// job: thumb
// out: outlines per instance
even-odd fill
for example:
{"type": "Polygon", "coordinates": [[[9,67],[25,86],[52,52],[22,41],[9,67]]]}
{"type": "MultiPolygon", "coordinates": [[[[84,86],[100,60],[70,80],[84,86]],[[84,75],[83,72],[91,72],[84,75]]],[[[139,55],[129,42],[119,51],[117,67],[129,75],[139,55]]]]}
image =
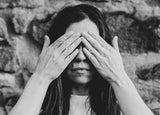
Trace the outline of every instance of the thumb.
{"type": "Polygon", "coordinates": [[[44,42],[43,47],[41,53],[43,55],[50,44],[50,40],[48,36],[46,34],[44,37],[44,42]]]}
{"type": "Polygon", "coordinates": [[[119,51],[118,40],[118,36],[115,36],[112,41],[113,48],[114,48],[118,51],[119,51]]]}

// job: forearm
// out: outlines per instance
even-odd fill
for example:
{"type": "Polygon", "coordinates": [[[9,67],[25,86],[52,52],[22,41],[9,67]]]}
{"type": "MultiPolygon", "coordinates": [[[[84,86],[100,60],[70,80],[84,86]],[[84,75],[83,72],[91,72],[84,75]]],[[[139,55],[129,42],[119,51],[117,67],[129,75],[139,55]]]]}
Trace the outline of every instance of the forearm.
{"type": "Polygon", "coordinates": [[[130,79],[127,75],[128,74],[124,74],[123,78],[125,79],[117,81],[117,83],[113,83],[112,86],[115,93],[116,97],[118,101],[123,114],[124,115],[153,115],[153,113],[151,111],[146,105],[143,101],[139,94],[138,93],[134,85],[130,79]]]}
{"type": "Polygon", "coordinates": [[[48,87],[49,85],[49,81],[41,79],[39,79],[41,78],[35,75],[33,75],[28,82],[23,92],[23,93],[17,103],[13,108],[9,114],[10,115],[38,115],[40,111],[41,107],[42,104],[48,87]]]}

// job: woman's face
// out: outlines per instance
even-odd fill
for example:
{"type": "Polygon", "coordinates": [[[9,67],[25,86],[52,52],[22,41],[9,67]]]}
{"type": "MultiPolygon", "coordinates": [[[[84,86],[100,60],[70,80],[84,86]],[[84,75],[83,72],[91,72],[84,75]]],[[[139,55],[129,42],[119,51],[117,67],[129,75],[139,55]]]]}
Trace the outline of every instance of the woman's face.
{"type": "MultiPolygon", "coordinates": [[[[77,84],[84,84],[82,85],[89,83],[93,78],[95,71],[95,70],[90,62],[83,52],[82,50],[83,46],[81,43],[78,48],[79,48],[79,52],[75,59],[70,63],[66,70],[67,76],[71,81],[77,84]]],[[[95,23],[93,22],[89,19],[86,19],[82,20],[82,21],[71,24],[66,30],[66,32],[72,31],[80,33],[85,32],[89,32],[89,31],[99,35],[99,31],[95,23]]]]}

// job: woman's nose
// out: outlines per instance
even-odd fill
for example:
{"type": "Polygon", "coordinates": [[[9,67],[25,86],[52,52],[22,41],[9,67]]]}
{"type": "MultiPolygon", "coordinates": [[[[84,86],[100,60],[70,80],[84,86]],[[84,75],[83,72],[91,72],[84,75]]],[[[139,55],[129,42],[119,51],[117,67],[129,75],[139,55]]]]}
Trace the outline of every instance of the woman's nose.
{"type": "Polygon", "coordinates": [[[76,57],[76,60],[81,61],[86,61],[86,57],[83,51],[83,47],[81,43],[80,46],[77,48],[79,48],[79,52],[76,57]]]}

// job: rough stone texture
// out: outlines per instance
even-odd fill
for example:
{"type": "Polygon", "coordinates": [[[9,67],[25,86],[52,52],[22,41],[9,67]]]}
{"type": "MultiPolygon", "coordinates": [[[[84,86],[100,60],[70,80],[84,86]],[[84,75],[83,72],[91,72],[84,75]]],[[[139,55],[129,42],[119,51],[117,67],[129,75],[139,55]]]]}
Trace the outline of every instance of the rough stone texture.
{"type": "Polygon", "coordinates": [[[153,67],[147,67],[149,66],[145,67],[142,67],[137,70],[137,75],[140,79],[145,80],[155,79],[159,79],[160,81],[160,63],[157,64],[152,66],[153,67]]]}
{"type": "Polygon", "coordinates": [[[7,113],[4,107],[5,105],[3,97],[3,93],[1,91],[0,94],[0,115],[6,115],[7,113]]]}
{"type": "Polygon", "coordinates": [[[28,26],[30,21],[32,20],[33,16],[31,12],[32,11],[28,11],[24,9],[18,8],[14,8],[13,11],[13,16],[12,21],[14,25],[15,32],[18,34],[23,34],[27,32],[28,26]]]}
{"type": "Polygon", "coordinates": [[[43,42],[43,38],[47,31],[50,25],[50,20],[59,9],[65,5],[73,4],[86,3],[94,5],[98,7],[103,12],[106,19],[106,22],[111,30],[113,36],[118,34],[119,40],[120,52],[121,52],[126,71],[134,83],[140,94],[145,102],[152,110],[156,115],[160,115],[160,47],[160,4],[159,0],[82,0],[78,1],[70,0],[0,0],[0,115],[6,115],[16,103],[33,71],[34,71],[37,61],[38,57],[40,53],[43,42]]]}
{"type": "MultiPolygon", "coordinates": [[[[158,52],[158,51],[160,48],[160,41],[159,39],[157,27],[154,27],[154,19],[147,20],[142,22],[134,19],[134,17],[128,15],[123,13],[116,12],[114,13],[106,14],[106,21],[108,24],[113,34],[114,35],[118,35],[120,44],[120,50],[124,52],[137,53],[139,53],[151,51],[158,52]]],[[[155,25],[158,24],[157,22],[155,25]]]]}
{"type": "Polygon", "coordinates": [[[122,53],[123,60],[127,73],[131,78],[139,92],[141,96],[145,102],[155,113],[155,115],[160,115],[159,111],[160,105],[160,100],[159,102],[160,96],[159,97],[160,91],[160,87],[159,82],[160,84],[159,73],[159,69],[160,57],[159,53],[150,53],[152,52],[145,54],[147,53],[133,55],[126,53],[122,53]]]}
{"type": "Polygon", "coordinates": [[[6,22],[5,23],[4,19],[0,18],[0,41],[8,39],[8,32],[6,22]]]}
{"type": "Polygon", "coordinates": [[[45,4],[45,0],[0,0],[0,8],[5,8],[20,7],[30,8],[43,7],[45,4]]]}
{"type": "MultiPolygon", "coordinates": [[[[100,4],[98,2],[98,6],[100,6],[103,11],[108,12],[123,12],[127,14],[129,14],[135,16],[135,18],[139,19],[140,20],[145,20],[149,18],[154,16],[158,18],[159,18],[160,14],[159,1],[157,0],[152,1],[150,0],[99,0],[101,1],[100,4]]],[[[93,1],[91,0],[80,0],[83,1],[93,1]]],[[[98,0],[97,2],[95,2],[97,5],[98,0]]]]}
{"type": "Polygon", "coordinates": [[[22,73],[19,72],[15,74],[0,74],[0,83],[1,81],[0,88],[0,93],[4,94],[0,97],[4,99],[3,100],[2,102],[3,102],[0,106],[4,107],[4,110],[7,111],[7,114],[10,110],[16,103],[23,90],[25,83],[22,73]]]}
{"type": "Polygon", "coordinates": [[[23,88],[23,86],[21,86],[23,83],[24,82],[23,79],[21,81],[20,77],[23,78],[21,76],[17,76],[13,74],[9,74],[5,73],[6,74],[0,74],[0,78],[1,84],[0,85],[1,89],[0,90],[3,94],[3,98],[5,99],[9,97],[11,96],[9,95],[12,95],[19,94],[20,90],[19,88],[23,88]],[[9,90],[4,90],[7,89],[9,90]]]}
{"type": "Polygon", "coordinates": [[[46,33],[46,32],[48,29],[50,24],[48,19],[45,17],[49,17],[53,15],[54,15],[55,10],[50,8],[44,8],[46,9],[42,8],[41,8],[34,10],[34,18],[31,23],[30,26],[30,30],[28,31],[28,35],[32,36],[33,39],[41,43],[42,45],[43,41],[43,38],[46,33]]]}
{"type": "Polygon", "coordinates": [[[9,45],[5,42],[0,42],[0,44],[3,44],[1,45],[0,46],[0,71],[5,72],[16,72],[18,70],[19,66],[18,60],[17,59],[14,53],[14,49],[13,51],[12,47],[6,45],[9,45]]]}
{"type": "Polygon", "coordinates": [[[28,71],[33,72],[35,68],[38,58],[38,57],[40,53],[40,48],[38,47],[40,47],[38,43],[35,43],[35,40],[34,42],[31,38],[30,40],[27,36],[23,37],[25,36],[17,36],[11,39],[14,39],[14,43],[16,44],[14,47],[16,51],[15,52],[16,56],[17,55],[20,65],[24,67],[21,68],[27,68],[28,71]]]}

